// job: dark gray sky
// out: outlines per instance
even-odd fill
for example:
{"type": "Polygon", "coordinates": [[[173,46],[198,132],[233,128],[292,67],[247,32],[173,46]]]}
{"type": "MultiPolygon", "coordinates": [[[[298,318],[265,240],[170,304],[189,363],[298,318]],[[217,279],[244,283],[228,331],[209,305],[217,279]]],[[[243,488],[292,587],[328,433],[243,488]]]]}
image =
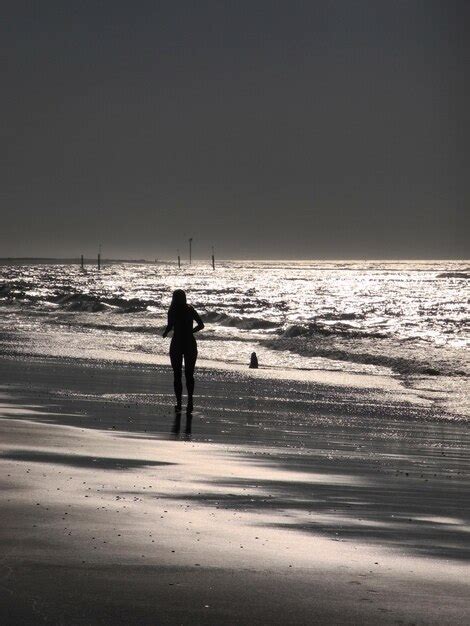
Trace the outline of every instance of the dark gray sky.
{"type": "Polygon", "coordinates": [[[166,1],[94,0],[27,2],[6,0],[3,4],[0,30],[2,95],[1,100],[0,256],[92,254],[102,240],[105,256],[167,258],[192,235],[197,256],[204,257],[214,242],[221,258],[468,258],[469,195],[468,156],[470,3],[466,0],[270,0],[166,1]]]}

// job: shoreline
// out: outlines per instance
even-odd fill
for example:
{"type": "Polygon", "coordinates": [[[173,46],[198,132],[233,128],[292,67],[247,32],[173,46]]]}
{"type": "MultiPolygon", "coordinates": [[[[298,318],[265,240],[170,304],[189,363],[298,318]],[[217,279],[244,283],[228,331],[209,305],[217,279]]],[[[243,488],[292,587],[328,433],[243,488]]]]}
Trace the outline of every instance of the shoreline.
{"type": "MultiPolygon", "coordinates": [[[[368,416],[367,411],[378,414],[385,405],[390,416],[399,419],[413,419],[446,422],[466,423],[466,415],[448,411],[439,402],[433,389],[416,387],[417,380],[409,381],[407,377],[397,375],[355,373],[333,370],[315,369],[307,370],[263,367],[253,369],[230,363],[198,359],[196,370],[196,396],[198,396],[198,382],[202,384],[202,392],[207,383],[211,384],[217,381],[223,385],[229,382],[234,387],[241,385],[243,390],[250,390],[252,385],[259,386],[266,393],[277,387],[283,391],[278,400],[285,404],[314,403],[316,414],[320,407],[328,412],[343,409],[344,405],[355,405],[357,415],[368,416]],[[300,389],[301,393],[290,397],[291,390],[300,389]],[[368,406],[366,413],[361,410],[362,406],[368,406]]],[[[145,382],[141,389],[140,401],[145,403],[153,387],[151,378],[154,373],[158,381],[158,389],[168,397],[168,407],[173,408],[172,370],[167,358],[154,355],[139,355],[139,359],[134,359],[132,354],[111,352],[99,358],[90,356],[50,355],[33,353],[7,352],[0,350],[0,370],[5,381],[9,375],[4,363],[11,363],[13,370],[17,367],[21,370],[23,364],[34,367],[75,368],[79,371],[107,370],[121,372],[141,372],[145,382]]],[[[230,396],[227,400],[227,409],[231,403],[230,396]]]]}
{"type": "Polygon", "coordinates": [[[335,397],[332,386],[245,378],[230,373],[198,372],[199,405],[188,433],[184,415],[178,426],[172,410],[169,369],[113,366],[106,362],[91,368],[78,363],[0,359],[3,382],[0,414],[2,483],[1,541],[5,556],[0,566],[4,594],[0,610],[6,624],[27,620],[52,623],[266,624],[275,623],[395,624],[399,621],[429,624],[462,624],[470,618],[469,584],[465,577],[470,557],[470,508],[463,497],[470,485],[470,434],[463,424],[413,420],[411,405],[386,406],[381,396],[357,407],[350,406],[361,394],[335,397]],[[405,408],[411,412],[409,420],[392,416],[405,408]]]}

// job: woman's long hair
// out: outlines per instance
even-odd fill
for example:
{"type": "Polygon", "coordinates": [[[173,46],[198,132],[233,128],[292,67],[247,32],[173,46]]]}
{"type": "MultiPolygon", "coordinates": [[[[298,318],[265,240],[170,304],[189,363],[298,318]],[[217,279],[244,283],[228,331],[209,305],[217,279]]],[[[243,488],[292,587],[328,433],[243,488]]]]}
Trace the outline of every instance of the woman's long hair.
{"type": "Polygon", "coordinates": [[[169,309],[168,314],[169,318],[172,318],[173,320],[180,319],[183,317],[187,309],[187,301],[185,292],[181,289],[178,289],[173,292],[172,299],[169,309]]]}

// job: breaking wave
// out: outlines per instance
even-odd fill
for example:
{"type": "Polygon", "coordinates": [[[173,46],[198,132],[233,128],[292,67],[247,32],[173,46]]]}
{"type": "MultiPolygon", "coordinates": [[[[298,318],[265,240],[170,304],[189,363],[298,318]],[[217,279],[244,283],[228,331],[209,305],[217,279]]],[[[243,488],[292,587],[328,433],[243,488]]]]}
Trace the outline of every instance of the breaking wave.
{"type": "Polygon", "coordinates": [[[388,335],[383,332],[372,330],[368,331],[340,322],[333,324],[324,324],[320,321],[316,321],[308,324],[293,324],[288,326],[278,333],[284,338],[307,337],[313,337],[318,335],[327,336],[342,336],[362,338],[364,337],[375,338],[383,338],[388,335]]]}
{"type": "Polygon", "coordinates": [[[160,302],[152,299],[130,298],[124,298],[120,296],[98,296],[93,294],[70,291],[40,295],[28,292],[31,286],[26,283],[20,282],[16,282],[12,284],[6,284],[0,285],[0,299],[12,302],[16,301],[26,303],[40,305],[54,305],[68,311],[99,312],[107,310],[113,310],[124,313],[133,313],[147,310],[149,306],[159,306],[160,302]]]}
{"type": "Polygon", "coordinates": [[[279,323],[264,319],[252,317],[244,317],[216,312],[207,312],[202,316],[205,322],[223,325],[223,326],[234,327],[244,330],[271,329],[279,328],[279,323]]]}
{"type": "Polygon", "coordinates": [[[451,278],[470,279],[470,273],[462,272],[444,272],[437,275],[437,278],[451,278]]]}
{"type": "Polygon", "coordinates": [[[468,376],[469,372],[457,354],[453,357],[448,354],[445,358],[441,351],[428,345],[421,345],[417,343],[404,340],[400,341],[395,338],[383,337],[378,340],[374,335],[367,334],[348,336],[340,333],[327,335],[315,332],[309,335],[295,335],[284,334],[277,338],[263,339],[262,344],[271,349],[278,350],[286,350],[306,357],[321,357],[334,360],[378,366],[388,368],[398,374],[404,375],[449,376],[468,376]]]}

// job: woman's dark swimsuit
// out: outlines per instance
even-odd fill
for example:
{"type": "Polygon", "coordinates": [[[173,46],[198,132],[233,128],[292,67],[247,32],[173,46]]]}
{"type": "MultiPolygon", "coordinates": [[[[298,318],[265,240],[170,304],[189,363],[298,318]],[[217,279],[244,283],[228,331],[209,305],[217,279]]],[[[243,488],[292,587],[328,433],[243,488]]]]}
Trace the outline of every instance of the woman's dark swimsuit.
{"type": "Polygon", "coordinates": [[[193,321],[196,321],[197,325],[203,327],[202,321],[199,315],[192,307],[188,305],[183,315],[173,316],[169,313],[168,322],[168,326],[173,328],[173,335],[170,346],[170,358],[174,374],[174,390],[177,401],[177,407],[181,406],[182,392],[182,367],[184,358],[185,377],[188,395],[188,408],[192,408],[192,398],[194,390],[194,371],[197,358],[197,344],[193,332],[193,321]]]}

